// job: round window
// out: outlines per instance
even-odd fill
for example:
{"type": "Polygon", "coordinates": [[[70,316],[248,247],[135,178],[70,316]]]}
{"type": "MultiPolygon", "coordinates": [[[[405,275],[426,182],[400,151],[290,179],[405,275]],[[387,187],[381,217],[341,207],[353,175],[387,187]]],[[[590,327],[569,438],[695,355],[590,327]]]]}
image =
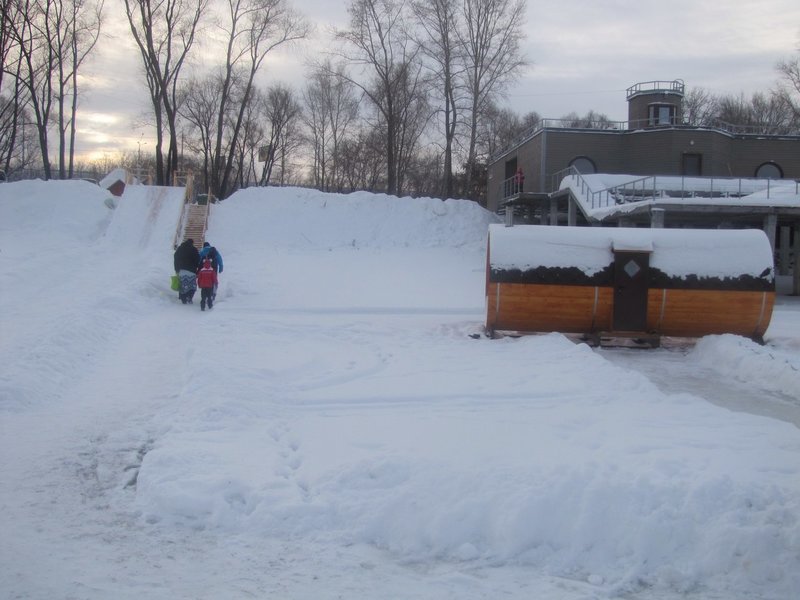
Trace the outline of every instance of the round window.
{"type": "Polygon", "coordinates": [[[569,165],[576,168],[579,173],[584,174],[596,174],[596,167],[594,163],[590,158],[583,156],[572,159],[569,165]]]}
{"type": "Polygon", "coordinates": [[[757,169],[755,174],[756,178],[765,179],[779,179],[783,178],[783,172],[779,165],[773,162],[767,162],[760,165],[757,169]]]}

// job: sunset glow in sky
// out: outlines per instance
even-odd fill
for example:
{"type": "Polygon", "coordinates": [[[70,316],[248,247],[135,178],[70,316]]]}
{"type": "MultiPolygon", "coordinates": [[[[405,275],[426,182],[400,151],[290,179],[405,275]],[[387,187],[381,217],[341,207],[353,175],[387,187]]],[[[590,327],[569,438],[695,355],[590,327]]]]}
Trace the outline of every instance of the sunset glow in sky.
{"type": "MultiPolygon", "coordinates": [[[[615,0],[580,1],[528,0],[525,52],[531,64],[507,94],[507,105],[519,113],[535,111],[545,118],[558,118],[573,111],[582,114],[594,109],[614,120],[627,119],[625,89],[643,81],[683,79],[687,89],[702,87],[717,95],[750,95],[773,88],[778,80],[776,62],[795,56],[800,46],[800,4],[795,0],[763,0],[758,3],[730,0],[709,1],[675,0],[668,2],[642,0],[637,4],[615,0]]],[[[79,152],[93,157],[141,149],[143,141],[153,138],[148,119],[150,108],[139,55],[130,34],[121,0],[106,4],[105,36],[92,60],[85,67],[79,118],[79,152]]],[[[275,82],[287,83],[300,92],[304,84],[305,64],[330,43],[330,28],[347,26],[347,0],[309,0],[293,5],[316,26],[311,38],[290,48],[276,51],[259,76],[259,84],[265,87],[275,82]]],[[[210,26],[200,40],[210,40],[210,26]]],[[[210,44],[204,44],[203,56],[207,58],[210,44]]]]}

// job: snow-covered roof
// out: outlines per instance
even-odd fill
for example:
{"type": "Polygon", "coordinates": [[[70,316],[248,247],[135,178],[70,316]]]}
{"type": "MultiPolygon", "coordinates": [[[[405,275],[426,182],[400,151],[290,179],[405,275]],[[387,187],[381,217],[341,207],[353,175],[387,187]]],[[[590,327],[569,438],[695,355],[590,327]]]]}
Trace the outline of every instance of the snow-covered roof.
{"type": "Polygon", "coordinates": [[[524,271],[541,267],[578,268],[589,276],[601,271],[614,261],[614,251],[642,251],[651,253],[650,266],[659,269],[669,277],[685,277],[689,275],[724,278],[733,278],[745,275],[760,277],[765,271],[772,272],[773,258],[770,244],[765,232],[758,230],[650,229],[640,228],[592,227],[574,227],[525,225],[510,227],[491,225],[489,243],[490,267],[497,270],[516,269],[524,271]]]}
{"type": "Polygon", "coordinates": [[[586,175],[570,175],[561,180],[560,189],[570,189],[586,215],[600,219],[612,213],[634,210],[648,204],[668,205],[673,204],[694,204],[710,206],[767,207],[800,207],[800,183],[793,180],[664,176],[652,176],[644,177],[640,175],[599,173],[586,175]]]}

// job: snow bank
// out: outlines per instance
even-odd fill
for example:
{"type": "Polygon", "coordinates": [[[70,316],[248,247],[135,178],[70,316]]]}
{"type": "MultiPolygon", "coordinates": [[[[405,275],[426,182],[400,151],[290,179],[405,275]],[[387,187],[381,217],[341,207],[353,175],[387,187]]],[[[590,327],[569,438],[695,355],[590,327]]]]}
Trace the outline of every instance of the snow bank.
{"type": "Polygon", "coordinates": [[[408,563],[465,562],[478,567],[526,566],[548,574],[591,582],[612,595],[647,587],[684,592],[707,588],[787,594],[800,583],[796,567],[800,504],[797,456],[800,446],[796,430],[788,425],[772,427],[749,416],[722,411],[688,396],[666,397],[635,373],[612,367],[585,346],[577,346],[557,335],[491,342],[422,336],[417,346],[391,345],[392,358],[384,366],[346,341],[340,344],[341,360],[334,359],[335,346],[322,335],[306,344],[296,341],[239,365],[237,381],[258,381],[257,363],[270,365],[259,387],[226,390],[203,360],[186,404],[163,418],[169,428],[145,457],[139,477],[137,504],[147,522],[161,526],[196,528],[234,537],[247,533],[345,545],[369,543],[408,563]],[[293,376],[312,364],[328,373],[320,382],[293,376]],[[486,390],[485,373],[505,373],[486,390]],[[456,354],[460,378],[446,364],[456,354]],[[284,411],[294,407],[288,428],[284,411]]]}
{"type": "Polygon", "coordinates": [[[286,249],[328,249],[337,248],[458,247],[485,243],[487,225],[499,219],[472,201],[423,198],[412,199],[362,192],[347,194],[322,194],[312,189],[267,187],[241,190],[223,202],[212,206],[214,229],[237,229],[236,245],[286,249]]]}
{"type": "Polygon", "coordinates": [[[110,196],[107,191],[86,181],[26,181],[0,184],[0,247],[3,253],[12,253],[15,257],[36,247],[41,252],[53,252],[60,246],[71,246],[77,242],[85,244],[98,238],[107,224],[111,214],[104,202],[110,196]]]}
{"type": "Polygon", "coordinates": [[[698,363],[711,368],[718,373],[720,378],[755,383],[765,390],[777,392],[786,395],[788,401],[800,401],[800,355],[796,352],[774,347],[765,352],[763,348],[749,339],[731,335],[721,336],[708,336],[699,340],[693,351],[693,356],[698,363]]]}
{"type": "Polygon", "coordinates": [[[4,318],[20,326],[4,328],[0,359],[14,377],[0,378],[0,409],[17,410],[55,401],[84,362],[101,355],[139,310],[133,306],[132,289],[151,298],[166,294],[165,286],[172,270],[172,241],[183,204],[183,191],[177,188],[139,187],[128,189],[122,198],[113,198],[107,191],[85,181],[27,181],[0,185],[0,306],[4,318]]]}
{"type": "MultiPolygon", "coordinates": [[[[0,586],[9,596],[106,598],[384,597],[495,597],[500,588],[512,598],[536,598],[555,576],[548,600],[612,597],[650,598],[668,592],[695,599],[726,598],[784,600],[800,589],[800,442],[797,428],[785,422],[724,410],[690,394],[664,394],[646,378],[558,335],[496,340],[470,338],[483,320],[486,227],[496,219],[472,203],[353,194],[345,196],[293,189],[246,190],[212,207],[209,237],[226,257],[219,301],[212,312],[179,304],[167,286],[180,201],[170,190],[129,188],[113,209],[106,205],[107,193],[86,182],[0,185],[0,414],[4,425],[0,455],[0,530],[9,531],[0,568],[0,586]]],[[[781,331],[781,353],[725,335],[703,340],[685,361],[713,363],[720,378],[745,377],[768,389],[796,398],[796,339],[781,331]]]]}

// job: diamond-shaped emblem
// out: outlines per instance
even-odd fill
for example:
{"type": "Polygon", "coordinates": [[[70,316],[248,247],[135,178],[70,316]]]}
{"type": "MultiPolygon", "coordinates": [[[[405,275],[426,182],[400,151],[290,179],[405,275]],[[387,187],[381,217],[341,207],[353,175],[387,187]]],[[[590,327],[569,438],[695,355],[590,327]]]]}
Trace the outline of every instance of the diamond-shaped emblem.
{"type": "Polygon", "coordinates": [[[631,278],[635,277],[641,269],[639,265],[632,259],[625,265],[624,270],[629,276],[631,278]]]}

